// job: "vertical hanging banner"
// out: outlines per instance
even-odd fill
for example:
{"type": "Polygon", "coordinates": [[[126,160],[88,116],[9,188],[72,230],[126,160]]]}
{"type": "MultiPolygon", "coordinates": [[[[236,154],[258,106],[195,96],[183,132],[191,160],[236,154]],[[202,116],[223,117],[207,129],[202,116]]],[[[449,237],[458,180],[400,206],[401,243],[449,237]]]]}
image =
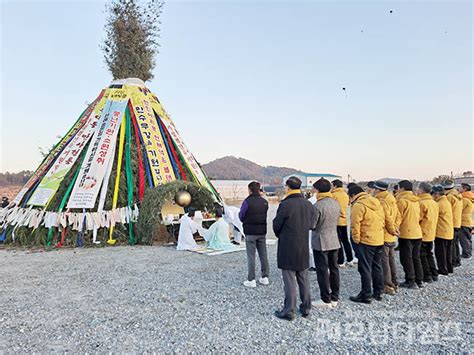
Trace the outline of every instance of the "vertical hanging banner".
{"type": "Polygon", "coordinates": [[[13,201],[17,205],[19,204],[25,195],[28,191],[44,174],[51,165],[54,160],[57,156],[64,148],[68,143],[78,132],[86,123],[89,117],[95,108],[97,104],[106,94],[107,90],[102,90],[98,97],[93,101],[81,115],[74,125],[61,140],[52,150],[40,165],[21,190],[13,201]]]}
{"type": "Polygon", "coordinates": [[[40,206],[44,206],[48,204],[59,188],[60,185],[66,175],[75,163],[78,157],[81,153],[84,147],[93,135],[106,103],[108,95],[106,93],[97,104],[94,110],[89,116],[85,124],[69,142],[50,168],[29,200],[27,205],[40,206]]]}
{"type": "Polygon", "coordinates": [[[112,154],[114,150],[119,129],[128,101],[127,96],[117,92],[124,90],[120,89],[112,92],[106,104],[98,124],[98,126],[87,151],[84,162],[82,166],[68,202],[67,208],[93,208],[109,164],[109,160],[113,158],[112,154]]]}
{"type": "Polygon", "coordinates": [[[170,159],[166,151],[166,147],[153,111],[152,104],[150,100],[152,95],[146,88],[137,86],[129,86],[128,88],[134,113],[144,144],[154,184],[156,186],[172,181],[176,179],[171,163],[170,159]]]}
{"type": "Polygon", "coordinates": [[[182,154],[184,159],[186,163],[198,182],[207,187],[208,183],[206,176],[203,173],[195,158],[185,144],[171,119],[163,109],[160,102],[154,95],[150,94],[152,106],[155,111],[161,119],[163,124],[166,128],[182,154]]]}
{"type": "Polygon", "coordinates": [[[187,147],[184,142],[172,120],[163,108],[160,102],[156,96],[150,93],[151,98],[150,98],[153,108],[160,118],[163,124],[177,146],[182,155],[183,159],[196,180],[199,183],[213,193],[213,195],[219,200],[220,199],[219,195],[213,186],[212,186],[207,177],[203,172],[197,161],[194,156],[191,152],[187,147]]]}

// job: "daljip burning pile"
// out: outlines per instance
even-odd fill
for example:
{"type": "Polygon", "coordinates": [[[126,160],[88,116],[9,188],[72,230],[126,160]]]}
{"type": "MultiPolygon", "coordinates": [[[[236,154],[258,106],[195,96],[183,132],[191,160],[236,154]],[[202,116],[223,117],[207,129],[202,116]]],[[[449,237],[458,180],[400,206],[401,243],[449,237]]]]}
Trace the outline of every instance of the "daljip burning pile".
{"type": "Polygon", "coordinates": [[[41,226],[48,228],[47,245],[51,244],[51,236],[55,230],[64,232],[68,227],[79,232],[93,231],[94,243],[98,228],[109,228],[111,241],[115,223],[129,225],[130,243],[134,243],[132,224],[138,217],[140,203],[144,197],[146,185],[153,187],[177,180],[191,181],[209,190],[219,200],[218,195],[192,154],[184,143],[174,124],[155,95],[149,91],[140,79],[126,79],[113,82],[110,86],[102,91],[80,116],[73,126],[47,156],[14,200],[14,206],[0,211],[0,223],[4,239],[8,226],[14,239],[16,229],[22,227],[37,228],[41,226]],[[121,196],[120,191],[126,191],[126,196],[121,196]]]}

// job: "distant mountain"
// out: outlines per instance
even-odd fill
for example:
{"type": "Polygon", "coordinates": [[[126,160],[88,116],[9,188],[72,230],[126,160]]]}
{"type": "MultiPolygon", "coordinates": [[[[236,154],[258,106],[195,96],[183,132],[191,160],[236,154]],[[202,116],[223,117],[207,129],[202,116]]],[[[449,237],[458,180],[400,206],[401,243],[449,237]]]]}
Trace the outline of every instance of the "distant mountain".
{"type": "Polygon", "coordinates": [[[210,178],[214,180],[257,180],[266,184],[264,185],[281,185],[283,177],[292,174],[302,172],[295,169],[284,167],[266,166],[262,166],[251,161],[245,159],[232,156],[228,156],[210,162],[206,164],[202,165],[202,167],[210,178]]]}

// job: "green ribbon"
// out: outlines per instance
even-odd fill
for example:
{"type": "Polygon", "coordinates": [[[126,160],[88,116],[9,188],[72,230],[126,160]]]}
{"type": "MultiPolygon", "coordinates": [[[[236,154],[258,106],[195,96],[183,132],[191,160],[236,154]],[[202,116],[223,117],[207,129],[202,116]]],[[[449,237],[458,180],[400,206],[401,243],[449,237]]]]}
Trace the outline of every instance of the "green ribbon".
{"type": "MultiPolygon", "coordinates": [[[[83,161],[84,161],[86,154],[87,153],[85,153],[82,158],[78,168],[76,171],[74,176],[66,191],[65,195],[64,195],[57,212],[61,212],[66,204],[67,201],[77,178],[81,169],[83,161]]],[[[51,244],[51,239],[53,231],[53,227],[50,227],[48,231],[47,240],[46,246],[50,246],[51,244]]],[[[84,152],[87,152],[88,146],[88,145],[84,148],[84,152]]]]}

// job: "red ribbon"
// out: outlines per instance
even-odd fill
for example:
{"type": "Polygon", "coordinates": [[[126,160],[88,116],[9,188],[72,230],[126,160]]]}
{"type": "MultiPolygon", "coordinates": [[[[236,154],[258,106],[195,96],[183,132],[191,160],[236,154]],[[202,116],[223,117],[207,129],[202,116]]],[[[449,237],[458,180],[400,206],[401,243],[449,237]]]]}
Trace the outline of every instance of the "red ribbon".
{"type": "Polygon", "coordinates": [[[130,113],[133,123],[134,129],[137,148],[138,158],[138,199],[141,204],[144,196],[145,187],[145,183],[144,170],[142,152],[141,148],[138,124],[136,119],[131,101],[129,101],[128,110],[129,108],[130,113]]]}
{"type": "Polygon", "coordinates": [[[165,134],[171,151],[175,161],[178,166],[183,181],[187,181],[186,175],[180,161],[170,137],[170,135],[165,126],[161,121],[161,119],[159,120],[160,122],[159,123],[163,129],[163,131],[165,134]]]}

